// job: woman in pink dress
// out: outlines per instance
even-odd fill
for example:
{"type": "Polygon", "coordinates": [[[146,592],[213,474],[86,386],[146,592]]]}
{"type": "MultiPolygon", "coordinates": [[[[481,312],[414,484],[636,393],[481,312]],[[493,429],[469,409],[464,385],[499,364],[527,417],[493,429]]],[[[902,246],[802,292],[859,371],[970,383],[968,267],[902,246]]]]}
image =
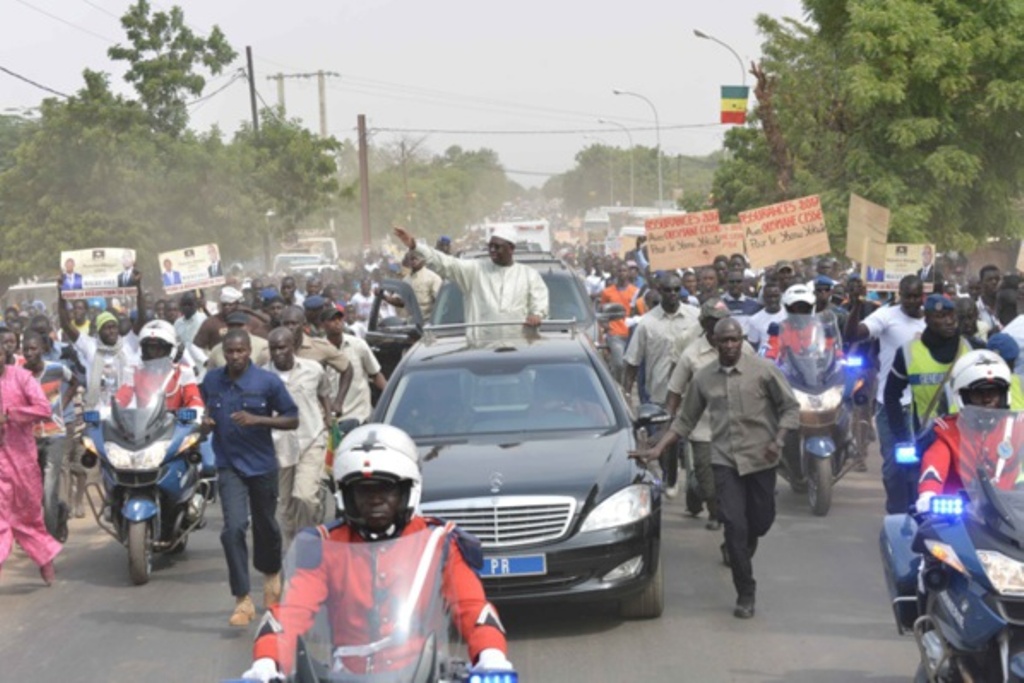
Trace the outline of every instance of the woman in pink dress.
{"type": "Polygon", "coordinates": [[[42,510],[42,479],[33,432],[33,424],[51,417],[51,407],[38,383],[28,371],[18,366],[0,364],[0,568],[10,554],[15,540],[39,567],[44,582],[49,586],[55,579],[53,560],[63,547],[46,531],[42,510]]]}

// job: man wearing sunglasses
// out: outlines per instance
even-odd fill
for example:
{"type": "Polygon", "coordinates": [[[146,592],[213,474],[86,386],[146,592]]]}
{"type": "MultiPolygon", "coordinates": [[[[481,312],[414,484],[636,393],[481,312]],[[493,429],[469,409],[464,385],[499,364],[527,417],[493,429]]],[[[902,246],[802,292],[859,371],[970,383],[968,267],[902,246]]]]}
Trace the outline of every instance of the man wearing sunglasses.
{"type": "MultiPolygon", "coordinates": [[[[652,402],[664,405],[667,397],[669,378],[681,352],[702,333],[698,313],[694,307],[682,304],[680,300],[681,278],[674,273],[669,273],[658,280],[657,286],[661,297],[660,304],[652,309],[642,317],[635,328],[626,351],[623,389],[629,398],[641,363],[645,366],[645,385],[652,402]]],[[[664,466],[665,472],[666,495],[673,497],[677,494],[678,454],[676,448],[666,449],[664,466]]]]}

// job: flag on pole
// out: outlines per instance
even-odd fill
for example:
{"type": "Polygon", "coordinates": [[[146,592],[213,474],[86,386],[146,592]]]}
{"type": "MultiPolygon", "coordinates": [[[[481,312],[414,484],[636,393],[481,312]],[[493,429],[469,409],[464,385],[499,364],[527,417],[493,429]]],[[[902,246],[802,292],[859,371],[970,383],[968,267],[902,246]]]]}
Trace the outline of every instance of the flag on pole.
{"type": "Polygon", "coordinates": [[[749,86],[721,86],[721,115],[720,122],[723,124],[745,124],[749,86]]]}

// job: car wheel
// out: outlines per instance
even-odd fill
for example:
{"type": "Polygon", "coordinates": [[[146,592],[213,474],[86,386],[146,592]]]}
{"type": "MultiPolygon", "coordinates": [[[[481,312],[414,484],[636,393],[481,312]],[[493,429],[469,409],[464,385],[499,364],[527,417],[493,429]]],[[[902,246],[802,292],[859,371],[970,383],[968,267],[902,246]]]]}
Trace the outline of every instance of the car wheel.
{"type": "Polygon", "coordinates": [[[664,601],[664,583],[661,558],[659,553],[658,563],[654,573],[647,585],[641,592],[620,602],[619,609],[620,616],[627,619],[652,619],[660,617],[663,613],[664,601]]]}

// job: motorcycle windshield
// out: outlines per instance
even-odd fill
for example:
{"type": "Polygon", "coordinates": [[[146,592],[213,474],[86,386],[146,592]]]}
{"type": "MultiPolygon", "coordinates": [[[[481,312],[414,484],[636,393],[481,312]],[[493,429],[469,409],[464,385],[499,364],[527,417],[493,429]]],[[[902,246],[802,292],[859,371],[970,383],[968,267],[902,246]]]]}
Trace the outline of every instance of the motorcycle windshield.
{"type": "MultiPolygon", "coordinates": [[[[953,454],[955,470],[970,501],[973,513],[981,516],[989,526],[1007,536],[1024,538],[1024,476],[1021,465],[1024,454],[1024,413],[1006,410],[998,410],[967,406],[960,411],[957,421],[959,433],[959,453],[953,454]]],[[[921,478],[934,475],[926,467],[921,478]]]]}
{"type": "Polygon", "coordinates": [[[156,439],[165,434],[168,426],[173,424],[173,417],[166,408],[166,393],[175,376],[173,365],[168,362],[143,364],[128,374],[127,380],[112,400],[109,420],[104,423],[107,438],[131,448],[142,448],[148,446],[156,439]]]}
{"type": "Polygon", "coordinates": [[[795,388],[813,390],[828,387],[837,367],[837,349],[842,347],[838,332],[832,323],[812,314],[802,315],[790,314],[780,324],[779,339],[779,364],[783,372],[795,388]]]}
{"type": "Polygon", "coordinates": [[[444,584],[442,567],[454,549],[443,526],[400,536],[394,540],[337,542],[309,532],[299,533],[286,556],[284,568],[284,593],[276,616],[281,630],[275,637],[278,662],[297,680],[345,682],[436,681],[441,667],[460,666],[467,652],[450,638],[451,604],[456,603],[455,586],[444,584]]]}

